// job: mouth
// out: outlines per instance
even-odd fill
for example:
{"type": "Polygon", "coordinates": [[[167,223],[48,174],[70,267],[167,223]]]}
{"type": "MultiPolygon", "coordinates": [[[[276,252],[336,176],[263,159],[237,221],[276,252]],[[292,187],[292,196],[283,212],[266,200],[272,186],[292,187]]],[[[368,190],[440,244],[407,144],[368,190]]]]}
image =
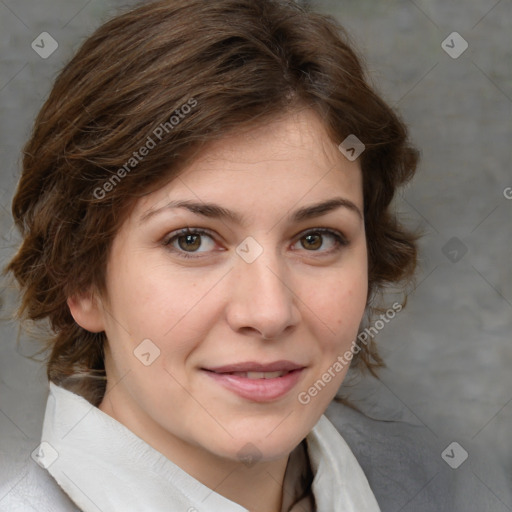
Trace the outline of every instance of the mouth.
{"type": "Polygon", "coordinates": [[[287,360],[282,360],[264,364],[257,362],[242,362],[216,367],[204,368],[205,370],[220,374],[228,373],[232,374],[237,373],[273,373],[280,372],[284,373],[300,369],[305,367],[305,365],[301,365],[287,360]]]}
{"type": "Polygon", "coordinates": [[[285,371],[263,372],[257,372],[253,371],[251,372],[225,372],[221,374],[226,375],[233,375],[239,377],[247,378],[252,380],[257,379],[272,379],[281,377],[291,372],[285,371]]]}
{"type": "Polygon", "coordinates": [[[305,366],[288,361],[277,361],[269,364],[264,364],[253,362],[238,363],[219,367],[202,368],[203,372],[211,379],[230,391],[247,400],[258,402],[266,402],[276,400],[289,393],[299,382],[305,366]]]}

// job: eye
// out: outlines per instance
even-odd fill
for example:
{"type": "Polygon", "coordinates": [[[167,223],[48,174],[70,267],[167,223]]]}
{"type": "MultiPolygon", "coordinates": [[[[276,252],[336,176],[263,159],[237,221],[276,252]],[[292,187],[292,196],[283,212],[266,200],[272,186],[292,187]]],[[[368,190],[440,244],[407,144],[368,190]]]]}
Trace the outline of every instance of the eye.
{"type": "MultiPolygon", "coordinates": [[[[174,232],[168,235],[163,241],[163,245],[180,257],[187,258],[200,257],[198,253],[207,253],[215,250],[216,244],[212,235],[204,229],[187,227],[174,232]]],[[[301,234],[294,246],[300,243],[302,248],[309,252],[314,252],[322,254],[328,254],[339,251],[349,243],[342,233],[326,228],[315,228],[301,234]]]]}
{"type": "Polygon", "coordinates": [[[211,251],[215,246],[215,242],[212,237],[207,231],[200,229],[195,229],[185,228],[171,234],[164,240],[163,244],[174,252],[178,253],[179,256],[187,258],[194,257],[186,253],[201,253],[211,251]]]}
{"type": "Polygon", "coordinates": [[[328,253],[335,252],[348,245],[347,239],[339,232],[324,228],[318,228],[304,232],[295,245],[299,243],[306,250],[310,252],[317,252],[328,253]]]}

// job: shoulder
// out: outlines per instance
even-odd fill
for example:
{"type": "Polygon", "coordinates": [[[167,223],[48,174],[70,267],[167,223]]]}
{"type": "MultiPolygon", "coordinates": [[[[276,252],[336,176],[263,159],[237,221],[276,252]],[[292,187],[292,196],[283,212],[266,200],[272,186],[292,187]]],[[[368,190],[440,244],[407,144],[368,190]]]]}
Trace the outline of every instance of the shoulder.
{"type": "Polygon", "coordinates": [[[387,510],[397,510],[423,488],[435,474],[442,469],[440,456],[436,461],[437,450],[434,441],[425,427],[396,419],[375,419],[340,403],[334,402],[328,408],[326,415],[348,444],[362,468],[383,512],[387,510]]]}
{"type": "Polygon", "coordinates": [[[30,459],[20,472],[3,481],[0,487],[0,512],[81,512],[59,486],[50,474],[30,459]]]}
{"type": "Polygon", "coordinates": [[[329,419],[348,444],[362,468],[366,476],[382,512],[394,512],[398,510],[420,512],[428,512],[455,511],[449,506],[450,496],[450,483],[442,478],[437,481],[440,474],[445,472],[444,463],[432,435],[426,427],[395,418],[386,419],[382,417],[374,418],[334,401],[326,413],[329,419]]]}
{"type": "Polygon", "coordinates": [[[473,468],[484,463],[484,457],[479,455],[474,448],[470,450],[472,460],[456,469],[451,468],[441,456],[451,441],[439,436],[418,420],[401,414],[397,410],[383,409],[375,414],[376,410],[360,412],[337,402],[332,402],[326,412],[328,418],[348,444],[363,470],[382,512],[464,512],[475,509],[484,512],[511,510],[503,504],[509,500],[510,485],[498,467],[488,468],[488,474],[492,476],[493,492],[479,480],[473,468]]]}

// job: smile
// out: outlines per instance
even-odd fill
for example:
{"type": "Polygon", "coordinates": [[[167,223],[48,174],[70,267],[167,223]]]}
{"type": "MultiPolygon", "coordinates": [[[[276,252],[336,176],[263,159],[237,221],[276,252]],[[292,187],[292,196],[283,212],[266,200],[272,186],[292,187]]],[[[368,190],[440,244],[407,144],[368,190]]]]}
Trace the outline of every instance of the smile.
{"type": "Polygon", "coordinates": [[[286,361],[279,361],[265,365],[258,363],[241,363],[215,368],[201,369],[213,381],[244,399],[256,402],[267,402],[276,400],[285,396],[297,385],[306,366],[304,366],[286,361]]]}

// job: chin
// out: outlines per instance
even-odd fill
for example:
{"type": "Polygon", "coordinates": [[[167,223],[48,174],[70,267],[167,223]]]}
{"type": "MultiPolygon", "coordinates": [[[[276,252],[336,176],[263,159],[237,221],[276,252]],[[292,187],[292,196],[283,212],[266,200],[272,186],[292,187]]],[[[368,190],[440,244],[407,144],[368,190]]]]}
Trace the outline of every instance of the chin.
{"type": "Polygon", "coordinates": [[[238,435],[233,434],[227,445],[222,446],[218,446],[221,456],[234,460],[241,460],[246,457],[257,459],[263,461],[272,461],[288,456],[291,451],[305,438],[311,429],[306,426],[301,425],[294,426],[287,424],[286,420],[282,421],[287,415],[282,415],[277,422],[274,417],[271,421],[253,422],[250,428],[246,428],[238,431],[238,435]]]}
{"type": "Polygon", "coordinates": [[[249,467],[258,462],[270,462],[282,459],[288,456],[301,441],[301,438],[295,443],[291,442],[290,439],[284,439],[280,442],[269,443],[268,441],[263,442],[259,439],[251,439],[249,437],[243,440],[238,440],[230,446],[216,452],[216,455],[229,460],[237,462],[241,462],[249,467]]]}

